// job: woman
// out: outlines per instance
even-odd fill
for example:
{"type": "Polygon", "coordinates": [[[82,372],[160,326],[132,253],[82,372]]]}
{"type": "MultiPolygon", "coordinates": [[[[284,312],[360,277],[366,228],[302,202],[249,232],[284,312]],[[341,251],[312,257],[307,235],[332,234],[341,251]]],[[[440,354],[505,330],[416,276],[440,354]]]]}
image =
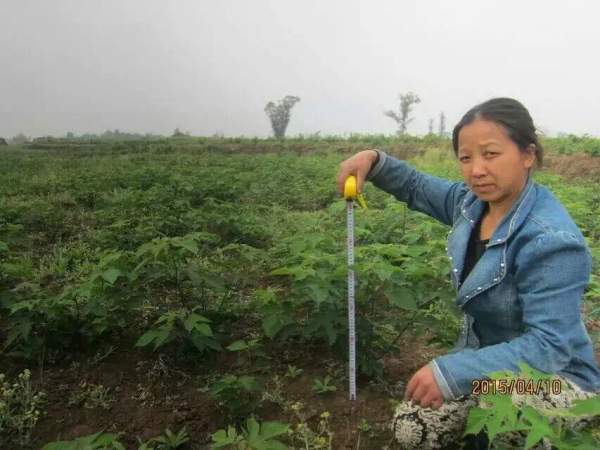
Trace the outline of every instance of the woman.
{"type": "Polygon", "coordinates": [[[580,314],[582,296],[591,272],[591,257],[582,234],[562,205],[546,188],[532,182],[530,173],[535,163],[542,163],[542,149],[535,132],[535,127],[527,109],[515,99],[495,98],[473,107],[454,128],[452,142],[464,182],[452,182],[418,172],[409,165],[378,150],[362,151],[342,163],[338,175],[338,188],[342,193],[345,178],[356,174],[359,191],[365,179],[408,204],[409,208],[425,213],[452,227],[448,239],[447,253],[452,266],[451,277],[457,292],[457,305],[464,313],[463,329],[455,346],[450,353],[436,358],[416,372],[408,382],[404,402],[397,408],[394,419],[394,431],[403,448],[444,448],[460,439],[469,408],[477,403],[472,394],[473,380],[485,379],[488,373],[500,370],[519,371],[518,363],[522,361],[534,368],[560,377],[574,389],[556,396],[541,392],[538,400],[549,404],[566,406],[575,398],[587,398],[600,389],[600,371],[595,360],[592,344],[580,314]]]}

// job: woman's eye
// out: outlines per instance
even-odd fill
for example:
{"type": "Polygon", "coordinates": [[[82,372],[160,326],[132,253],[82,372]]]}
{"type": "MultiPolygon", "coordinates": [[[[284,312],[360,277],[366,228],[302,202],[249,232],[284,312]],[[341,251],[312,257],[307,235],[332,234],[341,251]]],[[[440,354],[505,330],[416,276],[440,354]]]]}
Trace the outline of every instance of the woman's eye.
{"type": "Polygon", "coordinates": [[[468,157],[470,156],[460,156],[459,159],[460,162],[468,162],[470,158],[468,157]]]}
{"type": "Polygon", "coordinates": [[[499,152],[488,151],[486,153],[485,151],[485,156],[488,157],[493,157],[499,154],[497,153],[499,152]]]}

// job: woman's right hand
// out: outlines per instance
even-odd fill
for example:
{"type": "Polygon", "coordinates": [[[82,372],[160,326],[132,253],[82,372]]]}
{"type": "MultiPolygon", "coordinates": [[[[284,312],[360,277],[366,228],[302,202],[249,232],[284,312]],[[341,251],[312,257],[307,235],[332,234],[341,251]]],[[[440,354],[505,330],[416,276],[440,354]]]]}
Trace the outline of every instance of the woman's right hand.
{"type": "Polygon", "coordinates": [[[357,190],[361,194],[364,181],[378,155],[375,150],[365,150],[357,153],[351,157],[343,161],[340,165],[337,177],[338,190],[342,196],[343,195],[345,182],[349,175],[355,175],[357,179],[357,190]]]}

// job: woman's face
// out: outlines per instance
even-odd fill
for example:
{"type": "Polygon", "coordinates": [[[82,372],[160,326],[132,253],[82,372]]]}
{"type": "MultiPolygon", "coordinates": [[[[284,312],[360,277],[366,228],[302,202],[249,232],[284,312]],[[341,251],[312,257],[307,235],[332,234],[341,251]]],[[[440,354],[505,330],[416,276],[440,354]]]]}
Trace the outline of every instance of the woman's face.
{"type": "Polygon", "coordinates": [[[457,156],[464,181],[477,196],[481,200],[489,203],[491,211],[506,213],[517,198],[526,183],[529,168],[533,165],[535,158],[534,151],[521,152],[515,143],[511,140],[503,127],[495,122],[479,119],[463,127],[459,132],[457,156]]]}

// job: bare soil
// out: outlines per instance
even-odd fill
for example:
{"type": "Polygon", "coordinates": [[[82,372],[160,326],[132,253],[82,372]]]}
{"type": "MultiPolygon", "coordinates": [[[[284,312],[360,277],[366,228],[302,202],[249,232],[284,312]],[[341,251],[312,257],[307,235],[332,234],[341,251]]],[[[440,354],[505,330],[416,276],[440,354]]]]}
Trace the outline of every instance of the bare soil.
{"type": "MultiPolygon", "coordinates": [[[[209,449],[213,432],[228,425],[223,412],[204,388],[212,373],[203,362],[176,364],[168,355],[152,353],[135,349],[132,343],[123,343],[122,348],[116,350],[100,362],[94,363],[90,355],[80,355],[71,360],[44,367],[43,371],[17,363],[2,364],[2,371],[12,377],[27,367],[32,369],[32,383],[36,389],[46,392],[45,414],[34,428],[30,447],[13,446],[14,450],[39,449],[46,443],[61,440],[69,440],[101,431],[123,434],[119,440],[131,449],[137,449],[140,442],[162,434],[167,427],[176,432],[185,426],[191,440],[183,449],[209,449]],[[111,400],[108,409],[98,406],[92,408],[70,402],[74,394],[82,392],[83,383],[108,387],[111,400]]],[[[348,401],[348,389],[346,380],[334,379],[337,390],[334,394],[318,395],[313,392],[313,379],[326,376],[326,367],[335,367],[338,371],[344,371],[344,365],[332,357],[327,349],[312,349],[292,355],[288,352],[278,361],[272,361],[269,371],[234,368],[234,361],[229,355],[213,363],[221,375],[228,372],[249,373],[267,382],[277,373],[284,379],[283,394],[286,400],[302,401],[309,426],[316,431],[320,414],[325,411],[331,412],[330,429],[334,434],[333,448],[338,449],[356,449],[360,423],[364,418],[371,427],[371,431],[360,435],[360,449],[378,449],[388,445],[394,449],[389,423],[392,416],[394,400],[402,397],[405,384],[414,372],[443,351],[427,346],[424,340],[411,338],[401,345],[407,352],[391,355],[385,359],[384,380],[358,379],[358,398],[355,402],[348,401]],[[304,370],[296,379],[284,377],[288,363],[304,370]]],[[[262,420],[277,420],[287,423],[297,423],[297,419],[284,412],[278,404],[268,402],[257,412],[262,420]]]]}

